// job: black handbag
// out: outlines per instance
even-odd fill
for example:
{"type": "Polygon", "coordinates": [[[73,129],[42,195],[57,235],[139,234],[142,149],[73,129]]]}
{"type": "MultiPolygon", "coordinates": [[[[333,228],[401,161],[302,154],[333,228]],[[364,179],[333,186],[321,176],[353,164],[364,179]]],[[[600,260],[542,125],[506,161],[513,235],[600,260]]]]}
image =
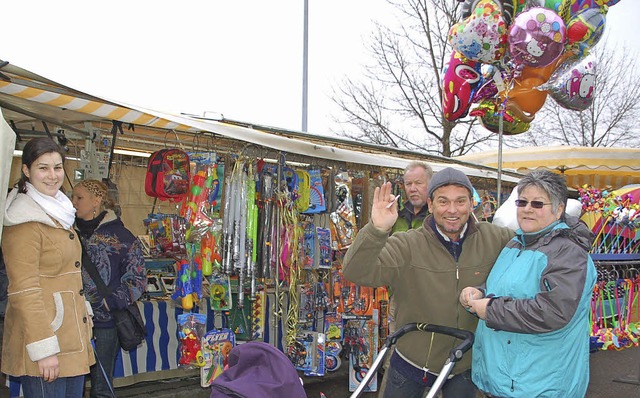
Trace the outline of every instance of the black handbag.
{"type": "MultiPolygon", "coordinates": [[[[128,351],[135,350],[144,340],[146,336],[146,328],[136,301],[124,309],[110,309],[110,313],[114,320],[120,345],[122,349],[128,351]]],[[[100,276],[96,268],[87,253],[84,253],[84,246],[83,249],[83,260],[84,266],[95,283],[102,296],[106,297],[111,293],[100,276]]]]}

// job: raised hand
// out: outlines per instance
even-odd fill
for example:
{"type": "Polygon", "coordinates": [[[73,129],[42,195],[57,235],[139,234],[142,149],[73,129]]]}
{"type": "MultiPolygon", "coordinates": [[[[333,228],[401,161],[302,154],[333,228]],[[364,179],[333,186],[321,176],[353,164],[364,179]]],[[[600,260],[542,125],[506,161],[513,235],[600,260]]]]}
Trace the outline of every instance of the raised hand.
{"type": "Polygon", "coordinates": [[[374,191],[371,218],[371,222],[376,229],[383,231],[390,231],[398,218],[398,205],[396,197],[392,193],[390,182],[386,182],[380,187],[376,187],[374,191]]]}

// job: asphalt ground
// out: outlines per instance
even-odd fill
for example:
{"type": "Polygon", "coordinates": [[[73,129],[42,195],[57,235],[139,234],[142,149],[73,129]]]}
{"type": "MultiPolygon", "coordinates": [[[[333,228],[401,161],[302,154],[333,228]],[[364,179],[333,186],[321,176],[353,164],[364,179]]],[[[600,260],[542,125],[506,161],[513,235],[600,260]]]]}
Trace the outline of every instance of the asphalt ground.
{"type": "MultiPolygon", "coordinates": [[[[590,382],[586,398],[640,398],[640,348],[632,347],[617,351],[598,351],[590,354],[590,382]],[[620,382],[620,380],[630,381],[635,383],[620,382]]],[[[209,397],[209,389],[201,388],[199,384],[199,379],[195,377],[187,377],[138,383],[130,386],[116,388],[116,397],[121,398],[147,397],[162,398],[204,398],[209,397]]],[[[321,392],[327,398],[345,398],[349,396],[346,367],[343,365],[340,369],[323,377],[303,377],[308,398],[321,398],[321,392]]],[[[0,398],[9,397],[8,388],[0,387],[0,398]]],[[[378,393],[364,393],[362,397],[376,397],[378,393]]]]}

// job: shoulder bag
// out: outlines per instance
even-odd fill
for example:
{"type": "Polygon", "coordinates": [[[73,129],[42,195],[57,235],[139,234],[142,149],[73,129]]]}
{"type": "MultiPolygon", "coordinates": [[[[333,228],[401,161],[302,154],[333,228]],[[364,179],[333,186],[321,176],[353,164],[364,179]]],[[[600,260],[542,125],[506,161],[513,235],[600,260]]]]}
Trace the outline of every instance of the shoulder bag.
{"type": "MultiPolygon", "coordinates": [[[[124,309],[109,309],[114,320],[120,345],[122,349],[128,351],[135,350],[142,342],[145,338],[146,334],[146,328],[136,301],[124,309]]],[[[87,270],[102,296],[106,298],[111,293],[100,276],[95,266],[88,255],[83,256],[85,269],[87,270]]]]}

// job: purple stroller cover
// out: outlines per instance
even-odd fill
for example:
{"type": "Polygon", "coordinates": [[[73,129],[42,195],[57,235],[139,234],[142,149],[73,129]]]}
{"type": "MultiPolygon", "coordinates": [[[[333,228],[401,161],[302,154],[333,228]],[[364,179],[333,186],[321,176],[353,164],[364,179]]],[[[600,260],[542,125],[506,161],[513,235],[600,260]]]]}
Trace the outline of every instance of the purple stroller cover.
{"type": "Polygon", "coordinates": [[[211,398],[243,397],[250,398],[269,398],[274,397],[307,398],[301,381],[295,368],[286,355],[268,343],[258,342],[248,342],[235,347],[230,351],[228,361],[228,369],[218,376],[211,385],[211,398]]]}

